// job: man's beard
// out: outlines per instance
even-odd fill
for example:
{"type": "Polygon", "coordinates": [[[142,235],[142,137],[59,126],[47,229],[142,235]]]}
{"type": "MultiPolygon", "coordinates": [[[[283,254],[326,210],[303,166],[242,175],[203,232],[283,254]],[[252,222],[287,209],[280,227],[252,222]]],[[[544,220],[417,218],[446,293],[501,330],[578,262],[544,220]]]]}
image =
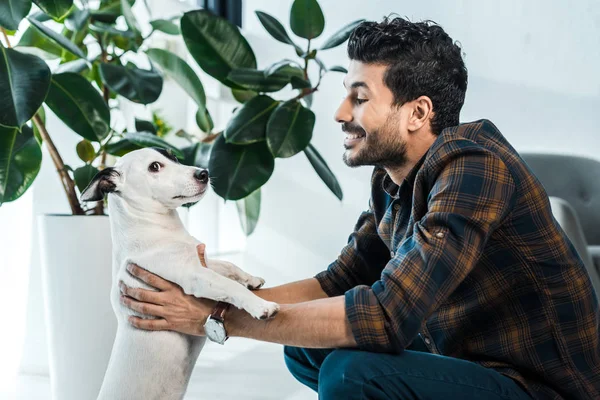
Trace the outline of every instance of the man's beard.
{"type": "MultiPolygon", "coordinates": [[[[395,168],[404,166],[407,162],[406,149],[406,143],[401,137],[396,128],[398,125],[393,118],[388,117],[382,127],[364,136],[360,143],[355,144],[352,148],[347,148],[343,155],[343,160],[347,166],[354,167],[370,165],[385,168],[395,168]]],[[[342,131],[352,133],[365,134],[365,131],[359,126],[346,123],[342,125],[342,131]]]]}

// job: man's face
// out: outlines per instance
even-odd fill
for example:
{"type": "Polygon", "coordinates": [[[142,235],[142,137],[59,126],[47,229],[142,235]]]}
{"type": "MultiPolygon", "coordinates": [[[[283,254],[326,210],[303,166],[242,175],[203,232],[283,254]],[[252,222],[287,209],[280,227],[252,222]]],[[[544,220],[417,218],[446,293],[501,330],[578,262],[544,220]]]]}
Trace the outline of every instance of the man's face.
{"type": "Polygon", "coordinates": [[[384,75],[387,69],[387,65],[366,64],[352,59],[344,83],[347,93],[335,115],[336,121],[342,123],[342,130],[347,134],[344,142],[345,152],[343,156],[344,162],[349,166],[353,167],[365,165],[372,165],[384,167],[402,167],[407,161],[406,151],[408,134],[406,118],[403,118],[403,107],[395,106],[393,93],[384,83],[384,75]]]}

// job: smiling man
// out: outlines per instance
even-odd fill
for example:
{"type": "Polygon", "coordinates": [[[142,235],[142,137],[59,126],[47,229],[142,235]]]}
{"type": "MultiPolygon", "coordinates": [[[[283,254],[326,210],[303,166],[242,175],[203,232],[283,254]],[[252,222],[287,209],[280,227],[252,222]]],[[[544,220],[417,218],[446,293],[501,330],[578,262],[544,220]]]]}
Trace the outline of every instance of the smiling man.
{"type": "Polygon", "coordinates": [[[281,312],[271,321],[253,320],[246,312],[185,295],[179,287],[133,265],[131,272],[160,292],[125,289],[122,301],[133,309],[159,318],[154,320],[131,319],[131,323],[142,329],[167,329],[193,335],[203,335],[206,322],[208,338],[221,342],[229,335],[285,344],[285,360],[293,376],[318,392],[321,399],[588,399],[600,397],[600,316],[598,301],[582,261],[552,215],[547,194],[515,150],[489,120],[458,125],[467,85],[467,73],[459,48],[441,27],[431,22],[412,23],[401,18],[384,19],[381,23],[366,22],[357,27],[348,41],[349,70],[344,82],[347,95],[334,116],[346,133],[344,160],[348,166],[373,165],[371,198],[340,256],[317,277],[255,292],[263,298],[281,303],[281,312]]]}

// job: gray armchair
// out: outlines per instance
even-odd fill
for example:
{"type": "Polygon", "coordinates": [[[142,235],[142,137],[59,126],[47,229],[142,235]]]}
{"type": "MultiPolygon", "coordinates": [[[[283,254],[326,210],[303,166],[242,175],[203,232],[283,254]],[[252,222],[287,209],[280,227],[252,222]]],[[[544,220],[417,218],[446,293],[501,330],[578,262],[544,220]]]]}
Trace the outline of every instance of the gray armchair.
{"type": "Polygon", "coordinates": [[[522,153],[521,156],[541,182],[549,195],[554,216],[574,245],[586,265],[597,293],[600,294],[600,162],[595,160],[576,156],[549,154],[522,153]]]}

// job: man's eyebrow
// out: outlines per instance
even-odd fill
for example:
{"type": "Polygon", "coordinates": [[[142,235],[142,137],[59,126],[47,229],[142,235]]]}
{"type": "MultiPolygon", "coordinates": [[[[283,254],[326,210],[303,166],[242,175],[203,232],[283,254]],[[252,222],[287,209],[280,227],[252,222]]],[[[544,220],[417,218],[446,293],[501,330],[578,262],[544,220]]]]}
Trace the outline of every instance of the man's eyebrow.
{"type": "MultiPolygon", "coordinates": [[[[354,89],[355,88],[363,87],[364,88],[369,89],[368,85],[363,81],[354,81],[350,86],[350,88],[354,89]]],[[[343,81],[344,87],[346,87],[346,83],[344,82],[343,81]]]]}

